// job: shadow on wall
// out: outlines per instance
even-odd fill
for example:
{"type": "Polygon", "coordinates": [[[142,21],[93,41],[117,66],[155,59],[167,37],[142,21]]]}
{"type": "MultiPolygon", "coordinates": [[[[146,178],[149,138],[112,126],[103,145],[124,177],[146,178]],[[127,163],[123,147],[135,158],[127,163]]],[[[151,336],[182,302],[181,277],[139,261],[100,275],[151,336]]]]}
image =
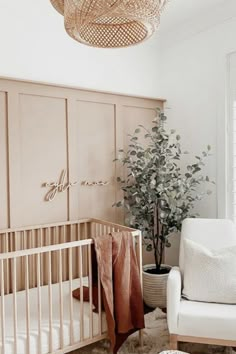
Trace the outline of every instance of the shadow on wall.
{"type": "Polygon", "coordinates": [[[171,246],[170,248],[166,248],[165,255],[165,263],[169,265],[174,266],[179,265],[179,257],[180,239],[180,233],[173,233],[172,237],[171,235],[169,239],[171,246]]]}
{"type": "MultiPolygon", "coordinates": [[[[166,248],[165,253],[165,264],[172,265],[170,266],[175,266],[179,265],[179,258],[180,238],[180,233],[173,233],[173,234],[169,239],[171,246],[170,248],[166,248]]],[[[156,263],[155,262],[154,259],[153,252],[147,252],[144,246],[143,248],[143,265],[156,263]]]]}

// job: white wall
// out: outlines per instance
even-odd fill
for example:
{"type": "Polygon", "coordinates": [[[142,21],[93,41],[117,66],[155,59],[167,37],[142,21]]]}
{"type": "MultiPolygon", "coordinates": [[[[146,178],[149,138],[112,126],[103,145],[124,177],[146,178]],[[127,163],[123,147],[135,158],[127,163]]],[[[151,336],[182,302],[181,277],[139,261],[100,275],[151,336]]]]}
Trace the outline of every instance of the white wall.
{"type": "Polygon", "coordinates": [[[80,44],[69,37],[64,30],[63,18],[52,6],[49,0],[24,0],[18,1],[0,0],[0,76],[4,76],[60,84],[71,85],[77,87],[152,97],[156,96],[156,89],[158,85],[158,56],[155,47],[155,41],[151,40],[137,46],[123,49],[106,50],[87,47],[80,44]]]}
{"type": "MultiPolygon", "coordinates": [[[[176,128],[182,137],[182,144],[193,156],[201,153],[207,144],[211,145],[213,155],[209,159],[204,172],[216,181],[216,187],[210,188],[215,191],[211,196],[206,198],[196,206],[196,211],[203,217],[225,217],[226,203],[226,186],[225,173],[226,169],[225,146],[227,137],[226,128],[227,117],[226,112],[227,102],[226,97],[227,55],[236,50],[236,3],[229,0],[228,4],[231,8],[229,12],[219,16],[217,21],[206,24],[200,28],[199,23],[186,24],[178,31],[161,36],[161,43],[159,43],[161,72],[160,83],[162,96],[168,99],[166,106],[169,124],[172,128],[176,128]]],[[[178,244],[178,239],[173,239],[174,246],[167,253],[167,262],[174,264],[177,262],[178,244]]],[[[185,158],[191,162],[190,155],[185,158]]]]}
{"type": "Polygon", "coordinates": [[[182,137],[182,143],[186,149],[194,154],[199,154],[209,143],[212,147],[213,156],[210,158],[205,170],[208,175],[216,181],[217,185],[215,193],[209,198],[208,196],[199,206],[198,210],[202,216],[209,217],[224,216],[224,156],[225,111],[225,98],[227,63],[227,54],[236,50],[236,43],[235,39],[236,27],[236,17],[235,17],[182,40],[181,39],[172,44],[169,37],[167,46],[163,41],[161,47],[161,91],[163,96],[168,98],[167,107],[167,114],[169,118],[169,124],[173,127],[177,129],[182,137]],[[219,214],[218,211],[218,201],[219,203],[219,214]]]}

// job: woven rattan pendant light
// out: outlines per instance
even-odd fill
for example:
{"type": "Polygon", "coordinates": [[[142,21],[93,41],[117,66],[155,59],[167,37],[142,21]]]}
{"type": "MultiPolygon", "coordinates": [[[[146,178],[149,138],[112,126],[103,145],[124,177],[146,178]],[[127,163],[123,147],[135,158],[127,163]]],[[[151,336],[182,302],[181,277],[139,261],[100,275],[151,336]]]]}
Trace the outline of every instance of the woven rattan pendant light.
{"type": "Polygon", "coordinates": [[[160,17],[160,13],[168,0],[50,0],[52,4],[58,12],[64,16],[65,29],[72,38],[84,44],[96,47],[109,48],[124,47],[136,44],[146,39],[152,35],[158,26],[160,17]]]}

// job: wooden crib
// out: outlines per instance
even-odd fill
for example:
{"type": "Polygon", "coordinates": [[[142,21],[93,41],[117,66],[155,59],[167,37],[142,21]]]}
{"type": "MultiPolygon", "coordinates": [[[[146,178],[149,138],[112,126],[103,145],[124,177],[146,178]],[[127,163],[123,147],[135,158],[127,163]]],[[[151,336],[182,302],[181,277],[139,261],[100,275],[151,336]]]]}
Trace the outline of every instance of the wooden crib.
{"type": "Polygon", "coordinates": [[[95,219],[87,219],[78,221],[37,226],[15,229],[0,230],[0,330],[1,334],[0,349],[0,354],[57,354],[67,353],[107,337],[107,332],[105,316],[101,308],[101,285],[99,279],[98,286],[98,297],[99,309],[98,314],[93,312],[92,295],[92,270],[91,255],[92,235],[101,235],[116,231],[130,231],[133,236],[141,273],[142,263],[142,244],[140,231],[95,219]],[[72,290],[83,285],[89,286],[90,301],[85,303],[82,295],[80,302],[72,297],[72,290]]]}

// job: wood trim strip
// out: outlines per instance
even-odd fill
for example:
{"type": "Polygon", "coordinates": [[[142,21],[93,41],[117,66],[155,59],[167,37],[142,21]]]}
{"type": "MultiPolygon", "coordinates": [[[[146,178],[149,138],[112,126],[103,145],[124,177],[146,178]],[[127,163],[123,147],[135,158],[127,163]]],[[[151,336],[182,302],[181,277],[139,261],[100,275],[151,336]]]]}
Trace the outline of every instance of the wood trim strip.
{"type": "Polygon", "coordinates": [[[180,342],[187,342],[203,344],[214,345],[228,346],[235,347],[236,345],[236,340],[228,340],[212,338],[198,337],[191,336],[175,335],[170,335],[172,336],[176,336],[177,341],[180,342]]]}
{"type": "MultiPolygon", "coordinates": [[[[41,81],[35,81],[22,79],[18,79],[9,77],[0,76],[0,80],[4,83],[6,84],[7,82],[11,84],[17,83],[21,83],[22,85],[29,84],[37,86],[44,86],[52,88],[57,88],[74,91],[81,91],[81,93],[94,93],[112,96],[117,96],[121,98],[123,97],[125,98],[127,97],[135,99],[142,99],[146,100],[155,101],[166,102],[166,99],[162,98],[155,97],[151,97],[139,95],[134,95],[116,92],[91,89],[89,88],[85,88],[77,86],[69,85],[65,85],[56,83],[52,83],[41,81]]],[[[1,85],[0,88],[1,90],[1,85]]]]}

